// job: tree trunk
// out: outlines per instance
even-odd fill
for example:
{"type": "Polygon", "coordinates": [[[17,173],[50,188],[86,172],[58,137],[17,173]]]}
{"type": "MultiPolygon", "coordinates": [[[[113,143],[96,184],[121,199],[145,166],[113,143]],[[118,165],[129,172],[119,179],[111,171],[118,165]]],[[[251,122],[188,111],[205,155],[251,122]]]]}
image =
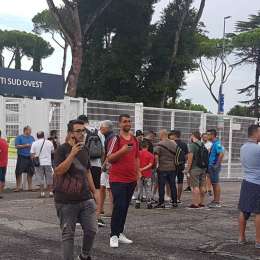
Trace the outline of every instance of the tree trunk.
{"type": "Polygon", "coordinates": [[[258,121],[260,116],[259,113],[259,86],[260,70],[260,51],[259,49],[258,54],[256,67],[255,82],[255,115],[258,119],[258,121]]]}
{"type": "Polygon", "coordinates": [[[21,49],[17,48],[15,50],[15,69],[21,69],[21,57],[20,50],[21,49]]]}
{"type": "Polygon", "coordinates": [[[65,72],[67,60],[67,56],[68,44],[66,40],[65,39],[65,43],[63,57],[62,71],[62,75],[65,81],[65,72]]]}
{"type": "Polygon", "coordinates": [[[168,68],[165,74],[164,79],[165,88],[164,89],[161,101],[161,107],[162,109],[165,105],[166,100],[168,91],[168,86],[170,83],[170,81],[171,71],[176,59],[177,53],[178,53],[179,43],[183,26],[185,19],[189,11],[190,6],[192,2],[192,0],[186,0],[181,14],[180,13],[180,18],[179,23],[177,27],[177,29],[175,33],[175,37],[174,41],[173,50],[171,57],[171,60],[168,68]]]}
{"type": "Polygon", "coordinates": [[[41,70],[41,59],[37,57],[34,57],[33,59],[33,63],[32,70],[36,72],[40,72],[41,70]]]}
{"type": "Polygon", "coordinates": [[[72,97],[76,97],[77,91],[77,86],[81,69],[82,62],[83,58],[83,52],[82,43],[80,42],[76,43],[78,44],[73,45],[72,50],[72,64],[71,68],[69,72],[68,79],[68,85],[67,94],[72,97]]]}

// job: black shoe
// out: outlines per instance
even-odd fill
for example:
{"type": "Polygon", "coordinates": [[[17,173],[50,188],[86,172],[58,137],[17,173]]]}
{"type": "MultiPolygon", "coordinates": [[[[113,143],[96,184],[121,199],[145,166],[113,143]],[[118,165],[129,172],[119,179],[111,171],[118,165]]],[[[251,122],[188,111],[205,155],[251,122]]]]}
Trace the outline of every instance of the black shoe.
{"type": "Polygon", "coordinates": [[[163,203],[159,203],[152,208],[156,209],[165,209],[165,204],[163,203]]]}
{"type": "Polygon", "coordinates": [[[142,208],[141,207],[141,202],[137,200],[135,204],[135,208],[138,209],[142,208]]]}
{"type": "Polygon", "coordinates": [[[148,203],[147,205],[147,209],[153,209],[153,207],[151,203],[148,203]]]}
{"type": "Polygon", "coordinates": [[[183,191],[186,192],[191,192],[191,187],[189,186],[183,191]]]}
{"type": "Polygon", "coordinates": [[[101,227],[107,226],[106,225],[105,223],[101,218],[99,219],[98,219],[97,223],[98,221],[98,226],[101,227]]]}
{"type": "Polygon", "coordinates": [[[172,203],[172,207],[175,208],[179,207],[178,206],[178,203],[172,203]]]}

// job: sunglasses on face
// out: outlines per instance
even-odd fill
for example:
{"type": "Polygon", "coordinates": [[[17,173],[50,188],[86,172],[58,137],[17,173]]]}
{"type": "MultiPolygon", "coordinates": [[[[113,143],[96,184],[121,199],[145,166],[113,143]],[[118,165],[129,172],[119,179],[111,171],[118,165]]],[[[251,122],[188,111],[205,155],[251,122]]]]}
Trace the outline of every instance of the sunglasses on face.
{"type": "Polygon", "coordinates": [[[72,131],[75,133],[81,133],[85,134],[86,133],[86,129],[79,129],[72,131]]]}

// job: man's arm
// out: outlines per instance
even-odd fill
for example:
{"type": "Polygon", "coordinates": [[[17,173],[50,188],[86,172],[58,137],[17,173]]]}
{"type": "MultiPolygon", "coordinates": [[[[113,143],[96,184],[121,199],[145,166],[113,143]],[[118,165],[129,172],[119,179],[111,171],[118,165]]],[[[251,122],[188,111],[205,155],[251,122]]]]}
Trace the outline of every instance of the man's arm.
{"type": "Polygon", "coordinates": [[[113,163],[119,160],[133,148],[131,146],[129,149],[128,145],[125,145],[120,149],[114,152],[113,153],[116,144],[117,146],[118,140],[118,138],[116,137],[114,138],[113,138],[109,146],[109,152],[108,150],[107,160],[109,163],[113,163]]]}
{"type": "Polygon", "coordinates": [[[18,136],[15,141],[15,148],[17,149],[21,149],[26,148],[32,146],[29,144],[21,144],[21,141],[19,136],[18,136]]]}
{"type": "Polygon", "coordinates": [[[217,165],[220,166],[223,160],[224,156],[224,152],[223,152],[219,154],[218,155],[217,165]]]}
{"type": "Polygon", "coordinates": [[[90,191],[93,195],[94,198],[96,202],[96,204],[99,204],[99,197],[97,193],[97,191],[95,187],[91,172],[89,171],[91,170],[87,170],[85,174],[87,181],[90,191]]]}
{"type": "Polygon", "coordinates": [[[60,175],[64,175],[69,169],[70,168],[73,161],[75,157],[82,148],[80,143],[77,144],[73,146],[71,151],[67,158],[56,167],[55,166],[54,173],[55,174],[59,176],[60,175]]]}
{"type": "Polygon", "coordinates": [[[187,171],[189,174],[191,171],[193,159],[193,153],[191,152],[189,153],[188,154],[188,160],[187,161],[188,165],[187,168],[188,166],[187,171]]]}
{"type": "Polygon", "coordinates": [[[140,168],[141,171],[145,171],[151,169],[153,165],[153,163],[149,163],[149,164],[142,168],[140,168]]]}

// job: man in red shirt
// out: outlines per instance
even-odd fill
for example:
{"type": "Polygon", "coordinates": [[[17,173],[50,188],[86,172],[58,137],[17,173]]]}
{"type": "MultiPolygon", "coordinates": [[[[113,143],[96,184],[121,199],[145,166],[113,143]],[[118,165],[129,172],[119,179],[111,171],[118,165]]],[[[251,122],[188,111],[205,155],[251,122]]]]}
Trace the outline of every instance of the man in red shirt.
{"type": "Polygon", "coordinates": [[[0,199],[2,199],[1,193],[3,192],[5,184],[5,177],[7,169],[8,159],[8,144],[5,139],[1,138],[1,130],[0,133],[0,199]]]}
{"type": "Polygon", "coordinates": [[[119,247],[119,243],[130,244],[134,242],[128,239],[127,239],[123,233],[128,210],[140,173],[139,147],[136,138],[130,133],[131,127],[131,123],[130,116],[126,114],[119,116],[120,135],[113,138],[109,141],[107,159],[110,164],[111,162],[111,167],[109,171],[109,175],[110,185],[113,197],[113,209],[111,221],[111,226],[110,247],[115,248],[119,247]]]}
{"type": "Polygon", "coordinates": [[[147,208],[150,209],[152,208],[151,200],[152,198],[152,168],[154,164],[154,155],[148,151],[149,145],[150,144],[146,141],[142,141],[141,146],[142,150],[140,152],[140,169],[142,176],[138,183],[138,196],[136,201],[135,208],[140,208],[142,199],[143,199],[143,191],[145,191],[146,200],[147,204],[147,208]]]}

